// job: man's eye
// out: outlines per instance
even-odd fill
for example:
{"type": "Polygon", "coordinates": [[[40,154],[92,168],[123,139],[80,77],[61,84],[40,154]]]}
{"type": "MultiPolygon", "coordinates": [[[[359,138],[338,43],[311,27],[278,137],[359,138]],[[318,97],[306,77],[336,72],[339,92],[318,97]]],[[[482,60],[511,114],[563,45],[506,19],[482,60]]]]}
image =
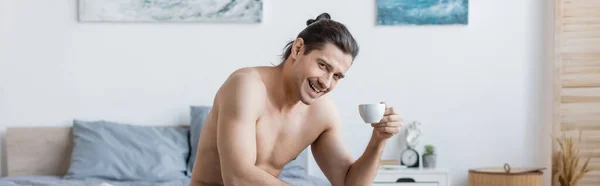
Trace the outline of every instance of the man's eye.
{"type": "Polygon", "coordinates": [[[322,68],[326,67],[325,66],[323,63],[319,63],[319,67],[322,68]]]}

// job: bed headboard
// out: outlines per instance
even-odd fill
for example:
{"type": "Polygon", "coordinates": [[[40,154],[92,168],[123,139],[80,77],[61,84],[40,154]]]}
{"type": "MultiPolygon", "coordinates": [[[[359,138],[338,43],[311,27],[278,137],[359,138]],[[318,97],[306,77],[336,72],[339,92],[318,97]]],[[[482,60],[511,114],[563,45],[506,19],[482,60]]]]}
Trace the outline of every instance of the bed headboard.
{"type": "Polygon", "coordinates": [[[7,159],[8,176],[33,175],[54,175],[61,176],[65,175],[68,169],[73,145],[72,127],[10,127],[6,129],[7,159]]]}
{"type": "MultiPolygon", "coordinates": [[[[41,175],[46,175],[63,176],[67,173],[70,163],[71,154],[73,149],[73,135],[71,126],[57,126],[53,127],[10,127],[6,129],[7,161],[8,176],[41,175]]],[[[189,128],[189,125],[165,125],[156,127],[180,127],[189,128]]]]}

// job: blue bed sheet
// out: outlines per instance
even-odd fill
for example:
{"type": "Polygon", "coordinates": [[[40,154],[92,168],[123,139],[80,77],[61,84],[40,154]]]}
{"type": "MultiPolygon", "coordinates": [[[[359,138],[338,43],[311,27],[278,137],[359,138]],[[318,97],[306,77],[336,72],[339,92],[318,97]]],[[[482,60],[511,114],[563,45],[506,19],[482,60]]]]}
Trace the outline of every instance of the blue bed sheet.
{"type": "Polygon", "coordinates": [[[159,182],[129,181],[114,181],[94,179],[79,180],[71,179],[63,179],[62,177],[52,176],[18,176],[16,177],[8,177],[0,179],[0,186],[189,186],[189,179],[175,180],[171,181],[159,182]]]}
{"type": "MultiPolygon", "coordinates": [[[[76,180],[74,179],[63,179],[62,177],[54,176],[15,176],[11,177],[0,178],[0,186],[189,186],[190,179],[175,180],[171,181],[161,182],[127,181],[115,181],[95,179],[76,180]]],[[[289,184],[297,186],[330,186],[329,182],[324,179],[300,173],[296,173],[292,172],[287,172],[280,175],[279,179],[289,184]]]]}

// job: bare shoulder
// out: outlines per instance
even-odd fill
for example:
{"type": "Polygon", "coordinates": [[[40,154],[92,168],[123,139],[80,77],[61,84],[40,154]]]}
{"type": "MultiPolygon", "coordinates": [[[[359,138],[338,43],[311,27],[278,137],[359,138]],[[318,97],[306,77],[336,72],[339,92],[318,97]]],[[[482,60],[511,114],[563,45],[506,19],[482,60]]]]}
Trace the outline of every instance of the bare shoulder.
{"type": "Polygon", "coordinates": [[[266,95],[266,87],[259,72],[254,67],[245,67],[247,68],[242,68],[235,71],[231,74],[219,89],[215,98],[216,104],[223,108],[237,108],[239,109],[229,110],[231,112],[240,109],[247,111],[251,110],[256,111],[262,111],[265,105],[266,95]]]}
{"type": "Polygon", "coordinates": [[[229,75],[227,79],[223,84],[220,89],[218,93],[220,95],[228,95],[237,94],[236,90],[237,91],[249,91],[246,93],[255,94],[261,94],[266,93],[266,88],[264,83],[259,72],[255,68],[251,67],[242,68],[238,69],[229,75]]]}
{"type": "Polygon", "coordinates": [[[328,96],[323,96],[317,101],[310,106],[310,113],[315,117],[317,122],[322,125],[324,125],[325,129],[327,129],[339,126],[341,121],[339,114],[338,109],[334,101],[328,96]]]}

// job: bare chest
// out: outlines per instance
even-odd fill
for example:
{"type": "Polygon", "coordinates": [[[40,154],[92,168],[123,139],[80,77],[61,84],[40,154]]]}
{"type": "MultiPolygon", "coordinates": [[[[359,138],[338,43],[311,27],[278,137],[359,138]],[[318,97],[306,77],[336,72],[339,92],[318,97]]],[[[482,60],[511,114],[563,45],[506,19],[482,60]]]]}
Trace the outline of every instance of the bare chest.
{"type": "Polygon", "coordinates": [[[264,168],[277,170],[283,168],[283,166],[294,159],[309,145],[319,136],[321,130],[318,124],[310,123],[310,119],[305,119],[308,117],[300,115],[286,118],[287,117],[271,116],[268,115],[261,117],[257,123],[256,130],[256,136],[257,154],[256,165],[264,168]]]}

